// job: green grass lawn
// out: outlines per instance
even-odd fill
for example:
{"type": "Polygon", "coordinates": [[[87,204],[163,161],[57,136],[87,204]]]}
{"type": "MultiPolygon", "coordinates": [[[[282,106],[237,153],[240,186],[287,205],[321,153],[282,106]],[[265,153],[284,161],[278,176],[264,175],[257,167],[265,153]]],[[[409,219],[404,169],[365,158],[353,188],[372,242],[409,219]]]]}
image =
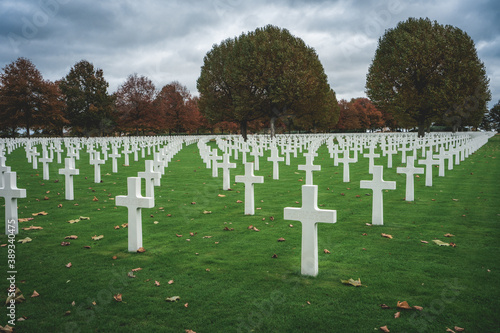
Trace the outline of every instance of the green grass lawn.
{"type": "MultiPolygon", "coordinates": [[[[371,221],[371,190],[360,189],[360,180],[372,180],[365,157],[351,167],[351,183],[342,183],[342,165],[334,167],[325,145],[321,146],[315,161],[323,170],[314,173],[314,183],[319,186],[319,208],[337,210],[337,224],[319,224],[319,276],[305,277],[300,275],[301,227],[300,222],[283,220],[283,207],[300,207],[303,172],[296,168],[306,160],[300,155],[288,166],[280,162],[280,180],[272,180],[272,164],[261,157],[259,174],[265,177],[265,184],[255,184],[256,215],[244,216],[244,186],[234,182],[234,176],[245,174],[240,155],[237,169],[231,170],[232,191],[222,191],[222,171],[216,179],[202,162],[196,144],[185,147],[173,158],[155,191],[156,207],[142,210],[144,253],[127,253],[127,228],[113,228],[127,222],[127,208],[114,206],[113,197],[126,194],[126,178],[144,170],[144,160],[123,167],[123,156],[116,175],[111,172],[111,160],[102,167],[102,183],[95,184],[86,152],[76,164],[81,174],[75,177],[75,201],[64,200],[64,178],[56,171],[64,165],[50,164],[50,180],[42,180],[42,166],[33,171],[21,147],[8,156],[7,163],[18,174],[18,187],[27,189],[27,198],[18,200],[19,218],[31,217],[33,212],[46,211],[49,215],[36,217],[31,221],[20,223],[20,227],[41,226],[42,230],[21,230],[15,239],[32,238],[32,242],[16,245],[16,283],[27,300],[16,306],[16,317],[27,317],[15,325],[17,332],[184,332],[188,329],[199,332],[372,332],[385,325],[393,332],[445,332],[447,327],[461,326],[468,332],[500,332],[500,191],[500,136],[495,136],[483,147],[443,177],[434,169],[433,187],[424,187],[424,174],[415,181],[415,202],[405,202],[405,175],[395,173],[401,158],[395,155],[392,169],[384,168],[384,179],[398,182],[396,190],[384,193],[384,226],[367,226],[371,221]],[[423,307],[422,311],[396,309],[398,300],[423,307]],[[347,286],[339,280],[360,278],[365,287],[347,286]],[[433,239],[456,243],[456,247],[437,246],[433,239]],[[60,246],[68,235],[79,236],[68,246],[60,246]],[[81,216],[91,217],[74,224],[66,223],[81,216]],[[178,302],[166,302],[166,297],[180,296],[178,302]],[[128,274],[134,268],[141,268],[132,279],[128,274]],[[93,235],[104,235],[100,241],[91,240],[93,235]],[[383,238],[380,233],[392,234],[393,239],[383,238]],[[112,297],[122,293],[121,303],[112,297]],[[388,304],[392,309],[382,309],[379,304],[388,304]],[[255,226],[259,232],[247,229],[249,225],[255,226]],[[454,234],[452,238],[443,237],[447,233],[454,234]],[[38,297],[30,297],[36,289],[38,297]],[[400,310],[400,318],[393,317],[400,310]]],[[[0,288],[7,289],[7,247],[1,247],[2,269],[0,288]]],[[[379,158],[374,164],[386,166],[386,158],[379,158]]],[[[8,317],[2,314],[0,325],[7,324],[8,317]]],[[[1,235],[0,244],[7,244],[7,236],[1,235]]]]}

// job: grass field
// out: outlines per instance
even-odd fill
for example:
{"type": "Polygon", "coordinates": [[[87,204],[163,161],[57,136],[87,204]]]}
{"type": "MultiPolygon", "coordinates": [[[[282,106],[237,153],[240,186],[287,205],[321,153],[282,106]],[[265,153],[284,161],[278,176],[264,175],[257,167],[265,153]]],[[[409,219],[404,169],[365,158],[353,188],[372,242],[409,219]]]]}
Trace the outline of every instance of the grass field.
{"type": "MultiPolygon", "coordinates": [[[[20,227],[41,226],[41,230],[21,230],[15,239],[32,238],[30,243],[16,243],[16,282],[26,300],[16,305],[16,317],[26,319],[15,323],[16,332],[184,332],[190,330],[202,332],[373,332],[385,325],[393,332],[445,332],[447,328],[462,327],[468,332],[500,332],[500,136],[495,136],[483,147],[443,177],[434,169],[433,187],[425,187],[423,174],[415,181],[415,202],[405,202],[405,175],[395,173],[401,158],[395,156],[392,169],[384,168],[384,179],[398,182],[396,190],[384,192],[384,226],[367,226],[371,221],[371,190],[360,189],[360,180],[371,180],[366,158],[351,166],[351,183],[342,183],[342,165],[334,167],[325,145],[320,147],[315,161],[323,170],[314,173],[314,183],[319,186],[319,208],[337,210],[337,224],[319,224],[319,275],[315,277],[300,276],[301,227],[299,222],[283,220],[283,207],[300,207],[302,180],[306,174],[296,168],[306,160],[300,154],[290,165],[280,164],[280,180],[272,180],[272,164],[261,157],[260,170],[254,174],[265,176],[265,183],[255,185],[256,215],[243,215],[244,184],[234,182],[234,176],[245,174],[240,155],[237,169],[231,170],[232,191],[222,191],[222,173],[215,179],[203,163],[195,143],[185,147],[173,158],[155,191],[156,205],[151,209],[142,209],[144,253],[127,253],[127,228],[114,229],[127,221],[127,208],[114,206],[113,197],[126,194],[126,178],[144,170],[144,161],[131,162],[129,167],[122,166],[123,156],[116,175],[112,173],[110,160],[102,168],[102,183],[93,183],[93,167],[88,164],[88,154],[82,153],[76,164],[81,174],[75,177],[75,201],[64,201],[64,178],[56,171],[64,165],[50,164],[50,180],[42,180],[42,165],[35,171],[26,161],[24,149],[20,148],[8,155],[7,162],[18,175],[18,188],[27,188],[27,198],[18,200],[19,218],[32,217],[32,213],[45,211],[49,214],[20,223],[20,227]],[[396,309],[398,300],[423,307],[422,311],[396,309]],[[360,278],[364,287],[345,286],[340,280],[360,278]],[[456,247],[437,246],[433,239],[456,243],[456,247]],[[72,224],[66,222],[81,216],[91,217],[72,224]],[[166,297],[180,296],[177,302],[167,302],[166,297]],[[127,276],[134,268],[143,268],[134,272],[135,278],[127,276]],[[94,235],[104,235],[100,241],[92,240],[94,235]],[[123,295],[120,303],[113,298],[116,294],[123,295]],[[382,237],[381,232],[392,235],[393,239],[382,237]],[[76,235],[79,239],[67,240],[68,235],[76,235]],[[381,309],[380,304],[387,304],[392,309],[381,309]],[[393,315],[399,310],[402,314],[396,320],[393,315]],[[61,246],[62,241],[70,241],[70,246],[61,246]],[[260,232],[247,229],[251,224],[260,232]],[[36,289],[40,296],[30,297],[36,289]]],[[[6,268],[0,274],[0,289],[8,289],[6,268]]],[[[0,249],[1,267],[7,267],[7,246],[0,249]]],[[[386,158],[378,158],[374,164],[387,166],[386,158]]],[[[8,317],[1,315],[0,326],[7,324],[8,317]]],[[[7,236],[1,235],[0,244],[7,244],[7,236]]]]}

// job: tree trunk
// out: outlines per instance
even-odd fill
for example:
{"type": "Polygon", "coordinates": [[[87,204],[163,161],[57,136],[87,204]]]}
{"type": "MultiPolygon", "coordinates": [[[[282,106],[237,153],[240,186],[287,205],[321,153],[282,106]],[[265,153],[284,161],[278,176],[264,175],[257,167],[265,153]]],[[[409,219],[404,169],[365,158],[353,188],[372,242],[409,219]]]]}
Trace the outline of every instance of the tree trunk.
{"type": "Polygon", "coordinates": [[[418,137],[424,137],[425,135],[425,121],[421,120],[419,120],[418,125],[418,137]]]}
{"type": "Polygon", "coordinates": [[[247,121],[241,121],[240,124],[240,128],[241,134],[245,142],[247,141],[247,121]]]}
{"type": "Polygon", "coordinates": [[[276,117],[274,116],[272,116],[270,120],[270,132],[271,138],[274,138],[275,136],[275,125],[276,117]]]}

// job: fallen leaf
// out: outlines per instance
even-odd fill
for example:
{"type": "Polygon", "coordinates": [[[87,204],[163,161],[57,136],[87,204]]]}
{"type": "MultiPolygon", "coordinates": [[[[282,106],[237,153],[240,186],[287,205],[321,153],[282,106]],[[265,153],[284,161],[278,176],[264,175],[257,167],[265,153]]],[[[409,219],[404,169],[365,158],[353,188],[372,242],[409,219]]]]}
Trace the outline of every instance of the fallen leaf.
{"type": "Polygon", "coordinates": [[[278,255],[277,254],[273,254],[272,258],[278,258],[278,255]]]}
{"type": "Polygon", "coordinates": [[[64,206],[62,204],[58,204],[58,208],[62,208],[64,206]]]}
{"type": "Polygon", "coordinates": [[[95,195],[93,198],[93,201],[98,201],[99,200],[95,195]]]}
{"type": "Polygon", "coordinates": [[[30,221],[35,219],[32,217],[28,217],[30,218],[22,218],[18,219],[19,224],[20,223],[30,221]]]}
{"type": "Polygon", "coordinates": [[[72,314],[71,313],[71,311],[69,310],[65,312],[65,316],[72,314]]]}
{"type": "Polygon", "coordinates": [[[351,278],[348,280],[341,280],[342,283],[345,284],[351,285],[357,287],[362,286],[360,279],[359,277],[358,280],[355,280],[351,278]]]}
{"type": "Polygon", "coordinates": [[[274,221],[274,217],[272,216],[268,219],[270,219],[270,221],[274,221]]]}
{"type": "Polygon", "coordinates": [[[380,307],[383,309],[390,309],[391,307],[385,304],[381,304],[380,307]]]}
{"type": "Polygon", "coordinates": [[[219,194],[218,193],[218,197],[225,197],[227,195],[219,194]]]}
{"type": "Polygon", "coordinates": [[[389,234],[382,233],[381,236],[386,238],[393,239],[393,236],[389,234]]]}
{"type": "Polygon", "coordinates": [[[43,216],[48,215],[48,213],[44,211],[43,211],[36,213],[32,213],[32,216],[40,216],[38,215],[43,216]]]}
{"type": "Polygon", "coordinates": [[[194,236],[195,234],[196,233],[190,232],[190,236],[194,236]]]}
{"type": "Polygon", "coordinates": [[[363,233],[362,236],[367,236],[367,233],[363,233]]]}
{"type": "Polygon", "coordinates": [[[130,271],[135,272],[142,270],[142,268],[135,268],[130,271]]]}
{"type": "Polygon", "coordinates": [[[32,226],[23,228],[21,229],[25,230],[39,230],[43,229],[42,227],[38,226],[32,226]]]}
{"type": "Polygon", "coordinates": [[[399,318],[401,313],[400,312],[396,312],[394,316],[395,319],[399,318]]]}
{"type": "Polygon", "coordinates": [[[25,301],[25,299],[23,295],[18,287],[16,287],[16,289],[14,293],[14,295],[9,296],[4,304],[8,305],[13,298],[15,302],[20,302],[25,301]]]}
{"type": "Polygon", "coordinates": [[[465,331],[465,329],[457,326],[454,326],[454,330],[457,332],[461,332],[465,331]]]}
{"type": "Polygon", "coordinates": [[[66,221],[71,224],[76,223],[77,223],[81,220],[79,219],[76,219],[72,220],[66,221]]]}
{"type": "Polygon", "coordinates": [[[379,328],[381,329],[380,330],[384,332],[389,333],[390,331],[387,326],[383,326],[379,328]]]}
{"type": "Polygon", "coordinates": [[[203,214],[211,214],[212,212],[213,211],[209,211],[205,210],[204,212],[203,210],[203,214]]]}
{"type": "Polygon", "coordinates": [[[239,200],[237,200],[236,203],[243,203],[243,201],[239,200]]]}
{"type": "Polygon", "coordinates": [[[212,236],[204,236],[201,238],[212,238],[212,236]]]}
{"type": "Polygon", "coordinates": [[[174,296],[166,298],[166,301],[171,302],[175,302],[181,299],[180,298],[179,296],[174,296]]]}
{"type": "Polygon", "coordinates": [[[419,242],[427,244],[430,242],[422,240],[419,242]]]}
{"type": "Polygon", "coordinates": [[[188,303],[185,303],[184,306],[186,309],[188,307],[188,303]]]}
{"type": "Polygon", "coordinates": [[[324,253],[326,254],[330,254],[332,252],[328,251],[330,250],[324,249],[324,253]]]}
{"type": "Polygon", "coordinates": [[[176,234],[177,237],[182,237],[182,235],[176,234]]]}
{"type": "Polygon", "coordinates": [[[66,236],[65,239],[76,239],[79,237],[75,235],[69,235],[71,236],[66,236]]]}
{"type": "Polygon", "coordinates": [[[32,240],[31,238],[27,237],[26,238],[18,240],[18,242],[20,242],[24,244],[24,243],[31,242],[32,240]]]}
{"type": "Polygon", "coordinates": [[[197,333],[195,331],[188,329],[186,329],[185,332],[188,333],[197,333]]]}
{"type": "Polygon", "coordinates": [[[157,221],[152,222],[155,224],[156,224],[160,223],[157,221]]]}
{"type": "Polygon", "coordinates": [[[49,200],[49,197],[45,196],[44,195],[44,200],[49,200]]]}
{"type": "Polygon", "coordinates": [[[369,223],[365,223],[366,226],[371,226],[373,225],[369,223]]]}
{"type": "Polygon", "coordinates": [[[61,242],[61,244],[59,245],[64,246],[69,246],[70,244],[70,242],[63,242],[65,241],[61,242]]]}
{"type": "Polygon", "coordinates": [[[423,307],[419,306],[413,306],[413,308],[419,311],[422,311],[423,309],[423,307]]]}
{"type": "Polygon", "coordinates": [[[252,230],[259,232],[260,230],[258,228],[254,227],[253,226],[252,230]]]}
{"type": "Polygon", "coordinates": [[[226,226],[223,230],[226,231],[234,231],[234,228],[230,228],[226,226]]]}
{"type": "Polygon", "coordinates": [[[31,296],[32,298],[40,296],[39,295],[39,293],[35,290],[31,296]]]}
{"type": "Polygon", "coordinates": [[[451,330],[453,329],[448,328],[447,327],[446,332],[455,333],[455,331],[451,330]]]}
{"type": "Polygon", "coordinates": [[[92,248],[89,246],[83,246],[83,248],[88,249],[92,248]]]}
{"type": "Polygon", "coordinates": [[[146,252],[146,251],[144,247],[140,247],[137,251],[138,253],[142,253],[146,252]]]}
{"type": "Polygon", "coordinates": [[[452,200],[457,202],[458,201],[460,200],[458,199],[452,199],[452,200]]]}
{"type": "Polygon", "coordinates": [[[118,225],[113,228],[115,229],[120,229],[120,226],[118,225]]]}
{"type": "Polygon", "coordinates": [[[444,234],[445,237],[454,237],[454,235],[449,233],[444,234]]]}
{"type": "Polygon", "coordinates": [[[206,268],[206,272],[210,272],[210,269],[208,268],[206,268]]]}
{"type": "Polygon", "coordinates": [[[160,282],[156,280],[155,280],[154,284],[156,285],[154,286],[160,286],[160,282]]]}
{"type": "Polygon", "coordinates": [[[276,241],[280,242],[284,242],[286,240],[282,237],[281,237],[276,241]]]}
{"type": "Polygon", "coordinates": [[[13,329],[14,328],[8,325],[3,326],[5,327],[0,326],[0,332],[4,332],[9,333],[14,332],[13,329]]]}
{"type": "Polygon", "coordinates": [[[450,242],[449,245],[453,247],[456,247],[456,244],[452,242],[450,242]]]}
{"type": "Polygon", "coordinates": [[[127,228],[128,227],[128,223],[125,223],[120,226],[123,228],[127,228]]]}
{"type": "Polygon", "coordinates": [[[412,309],[407,302],[408,301],[401,301],[403,302],[398,301],[397,304],[397,308],[406,309],[412,309]]]}
{"type": "Polygon", "coordinates": [[[117,302],[121,302],[122,300],[122,294],[117,294],[113,296],[114,298],[117,302]]]}
{"type": "Polygon", "coordinates": [[[135,276],[132,271],[131,271],[127,273],[127,276],[131,278],[136,278],[136,274],[135,276]]]}
{"type": "Polygon", "coordinates": [[[101,235],[97,236],[98,235],[94,235],[92,238],[92,240],[97,240],[95,241],[100,240],[105,236],[101,235]]]}
{"type": "Polygon", "coordinates": [[[440,246],[450,246],[450,244],[448,243],[446,243],[436,239],[437,240],[433,240],[433,242],[440,246]]]}
{"type": "Polygon", "coordinates": [[[195,205],[197,203],[195,202],[191,202],[191,205],[195,205]]]}
{"type": "Polygon", "coordinates": [[[288,226],[292,228],[294,226],[292,224],[288,224],[290,225],[288,226]]]}
{"type": "Polygon", "coordinates": [[[174,283],[174,280],[169,280],[168,283],[170,285],[174,283]]]}
{"type": "Polygon", "coordinates": [[[68,268],[72,267],[72,263],[70,262],[64,266],[68,267],[66,268],[68,268]]]}

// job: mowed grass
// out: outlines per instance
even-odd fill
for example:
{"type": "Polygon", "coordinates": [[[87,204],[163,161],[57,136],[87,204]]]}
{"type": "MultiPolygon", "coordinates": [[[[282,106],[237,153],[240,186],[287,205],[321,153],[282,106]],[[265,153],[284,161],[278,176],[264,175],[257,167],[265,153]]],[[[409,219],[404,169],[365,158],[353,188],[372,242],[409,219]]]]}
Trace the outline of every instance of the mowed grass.
{"type": "MultiPolygon", "coordinates": [[[[50,180],[42,180],[42,165],[34,171],[20,148],[8,155],[7,164],[18,174],[18,187],[27,189],[27,198],[18,200],[20,218],[31,217],[32,213],[47,211],[47,216],[36,216],[33,221],[20,223],[20,227],[41,226],[42,230],[21,230],[16,239],[30,237],[34,241],[24,244],[16,243],[16,281],[27,301],[17,304],[15,316],[28,318],[15,324],[18,332],[183,332],[188,329],[199,332],[371,332],[386,324],[392,332],[445,332],[447,327],[465,327],[467,332],[498,332],[500,300],[500,193],[500,136],[496,137],[442,178],[434,167],[433,187],[424,187],[424,174],[415,180],[415,202],[405,202],[405,175],[396,173],[402,155],[394,156],[393,169],[387,169],[387,158],[376,159],[375,165],[384,165],[384,180],[397,181],[397,190],[384,192],[384,226],[367,226],[371,221],[372,198],[370,190],[360,189],[360,180],[372,180],[368,172],[368,159],[360,157],[359,162],[351,165],[351,183],[342,183],[342,165],[334,167],[325,145],[321,146],[315,161],[323,170],[314,173],[314,183],[318,185],[320,209],[337,209],[337,224],[319,224],[319,276],[306,277],[300,275],[301,223],[283,220],[283,207],[300,207],[305,174],[296,167],[306,161],[301,154],[292,159],[290,167],[280,162],[280,180],[272,180],[272,163],[260,158],[260,170],[254,173],[265,177],[265,184],[255,184],[256,215],[244,216],[244,186],[234,182],[234,176],[245,174],[240,154],[236,169],[231,170],[232,191],[222,191],[222,170],[215,179],[202,161],[195,143],[185,147],[173,158],[155,191],[156,207],[142,210],[145,253],[128,253],[127,248],[127,228],[113,229],[127,222],[127,208],[114,206],[113,197],[126,194],[126,178],[144,170],[143,160],[123,166],[123,156],[116,174],[112,173],[110,160],[102,168],[102,183],[93,183],[93,167],[88,164],[88,155],[82,151],[80,160],[75,163],[81,174],[75,177],[75,201],[64,200],[64,177],[58,174],[58,163],[50,164],[50,180]],[[399,319],[394,319],[398,300],[423,307],[423,311],[403,310],[399,319]],[[360,278],[365,287],[344,286],[340,280],[360,278]],[[435,245],[433,239],[457,243],[455,248],[435,245]],[[59,245],[69,234],[79,236],[68,246],[59,245]],[[74,224],[66,223],[81,216],[91,217],[74,224]],[[132,279],[126,275],[134,268],[141,268],[132,279]],[[178,302],[166,302],[166,297],[180,296],[178,302]],[[115,294],[122,294],[122,303],[114,300],[115,294]],[[104,235],[100,241],[91,240],[93,235],[104,235]],[[393,239],[383,238],[380,233],[392,234],[393,239]],[[379,304],[388,304],[392,309],[382,309],[379,304]],[[247,229],[249,225],[255,226],[259,232],[247,229]],[[40,297],[30,298],[35,289],[40,297]],[[276,242],[282,236],[286,242],[276,242]],[[447,232],[456,236],[444,237],[447,232]]],[[[0,288],[7,289],[7,269],[3,269],[0,288]]],[[[0,255],[7,263],[7,247],[1,247],[0,255]]],[[[3,314],[0,325],[5,325],[8,318],[3,314]]],[[[7,243],[7,236],[1,235],[0,243],[7,243]]]]}

